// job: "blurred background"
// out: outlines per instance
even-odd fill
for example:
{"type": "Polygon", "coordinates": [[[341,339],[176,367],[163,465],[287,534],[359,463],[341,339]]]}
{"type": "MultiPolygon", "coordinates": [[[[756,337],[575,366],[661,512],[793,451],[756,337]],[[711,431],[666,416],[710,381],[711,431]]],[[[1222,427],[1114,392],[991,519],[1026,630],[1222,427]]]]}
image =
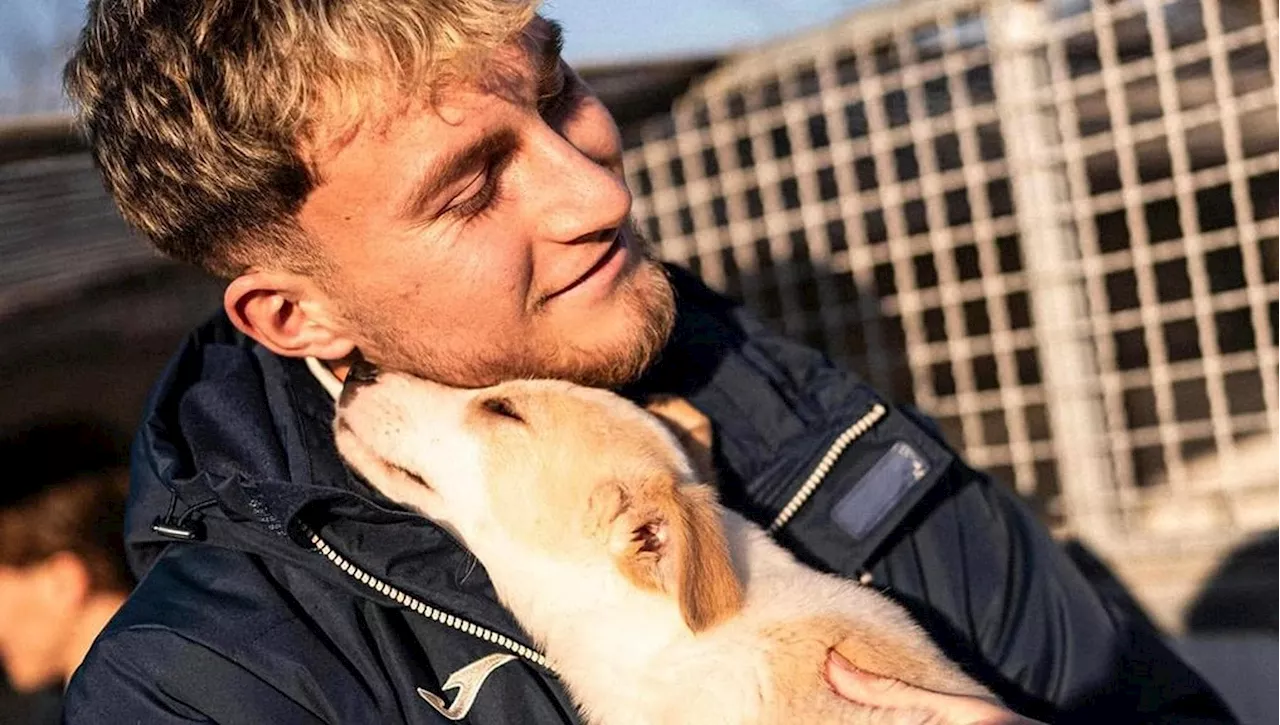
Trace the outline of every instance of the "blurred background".
{"type": "MultiPolygon", "coordinates": [[[[686,265],[787,333],[817,346],[899,400],[913,402],[940,420],[951,444],[1027,498],[1100,587],[1123,588],[1228,697],[1246,722],[1277,722],[1277,523],[1280,519],[1277,218],[1277,11],[1273,0],[906,0],[895,3],[836,0],[651,0],[641,3],[557,0],[545,12],[566,25],[566,54],[616,114],[627,144],[626,164],[639,225],[670,260],[686,265]]],[[[0,0],[0,434],[71,414],[127,431],[134,425],[148,387],[184,334],[218,307],[221,288],[201,274],[155,257],[119,220],[72,128],[59,85],[59,70],[81,22],[82,0],[0,0]]]]}

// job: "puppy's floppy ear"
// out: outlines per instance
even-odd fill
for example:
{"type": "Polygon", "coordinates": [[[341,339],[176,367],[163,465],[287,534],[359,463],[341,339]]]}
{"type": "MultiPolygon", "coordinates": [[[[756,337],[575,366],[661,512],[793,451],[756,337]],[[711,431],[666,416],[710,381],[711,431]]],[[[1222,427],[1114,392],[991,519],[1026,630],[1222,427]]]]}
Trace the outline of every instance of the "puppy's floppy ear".
{"type": "Polygon", "coordinates": [[[611,547],[621,571],[638,587],[675,596],[685,622],[694,633],[705,630],[738,611],[742,604],[742,589],[733,568],[713,490],[705,485],[677,485],[670,479],[640,488],[625,505],[612,533],[611,547]]]}
{"type": "Polygon", "coordinates": [[[734,570],[717,503],[713,489],[705,485],[687,485],[677,488],[677,502],[684,520],[684,561],[680,569],[679,591],[681,610],[687,624],[696,632],[707,628],[736,613],[741,609],[743,595],[740,583],[734,570]]]}

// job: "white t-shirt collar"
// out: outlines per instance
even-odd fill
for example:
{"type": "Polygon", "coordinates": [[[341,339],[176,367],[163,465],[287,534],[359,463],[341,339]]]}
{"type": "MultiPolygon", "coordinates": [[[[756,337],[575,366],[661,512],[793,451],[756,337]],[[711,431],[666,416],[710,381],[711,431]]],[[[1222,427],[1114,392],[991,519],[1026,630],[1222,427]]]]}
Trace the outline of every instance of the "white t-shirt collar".
{"type": "Polygon", "coordinates": [[[306,357],[305,362],[312,375],[336,402],[342,392],[343,384],[326,364],[314,357],[306,357]]]}

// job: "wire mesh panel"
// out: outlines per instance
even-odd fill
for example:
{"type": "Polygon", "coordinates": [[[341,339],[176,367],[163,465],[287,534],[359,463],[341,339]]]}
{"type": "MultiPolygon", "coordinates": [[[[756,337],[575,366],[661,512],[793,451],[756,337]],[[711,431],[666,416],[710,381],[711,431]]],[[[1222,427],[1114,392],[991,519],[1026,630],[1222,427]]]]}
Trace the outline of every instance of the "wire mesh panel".
{"type": "Polygon", "coordinates": [[[628,159],[641,225],[671,259],[689,264],[712,284],[738,295],[788,333],[801,337],[865,374],[876,387],[926,407],[972,461],[1015,483],[1054,516],[1057,484],[1028,289],[983,17],[977,4],[905,8],[852,22],[815,39],[735,63],[687,97],[671,116],[648,128],[628,159]]]}
{"type": "Polygon", "coordinates": [[[881,389],[928,410],[972,462],[1016,486],[1055,525],[1097,539],[1136,533],[1151,496],[1235,495],[1196,489],[1185,462],[1211,452],[1230,457],[1240,439],[1276,431],[1276,142],[1274,9],[1178,1],[1035,5],[993,0],[986,2],[918,2],[860,14],[827,31],[731,62],[681,100],[671,113],[630,132],[626,161],[639,225],[670,259],[695,269],[712,285],[740,297],[782,330],[828,351],[881,389]],[[1201,19],[1198,35],[1184,27],[1183,10],[1201,19]]]}
{"type": "MultiPolygon", "coordinates": [[[[1112,443],[1118,524],[1127,532],[1147,532],[1155,515],[1174,503],[1185,517],[1248,493],[1231,489],[1228,476],[1206,476],[1201,460],[1209,456],[1229,469],[1258,436],[1273,439],[1277,427],[1276,338],[1277,128],[1274,3],[1210,0],[1147,1],[1060,8],[1048,21],[1045,49],[1049,73],[1042,100],[1056,111],[1070,200],[1059,212],[1074,226],[1082,254],[1081,273],[1092,313],[1090,331],[1098,351],[1100,394],[1112,443]]],[[[1228,504],[1226,520],[1207,519],[1229,532],[1244,523],[1228,504]]],[[[1273,478],[1259,482],[1274,490],[1273,478]]]]}

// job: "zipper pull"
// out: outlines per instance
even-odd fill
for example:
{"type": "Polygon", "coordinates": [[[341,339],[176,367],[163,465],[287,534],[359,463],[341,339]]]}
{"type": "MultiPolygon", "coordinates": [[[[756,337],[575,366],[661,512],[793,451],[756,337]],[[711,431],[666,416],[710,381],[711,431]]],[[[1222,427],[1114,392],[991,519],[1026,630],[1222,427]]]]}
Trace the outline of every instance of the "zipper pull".
{"type": "Polygon", "coordinates": [[[199,534],[193,529],[179,526],[173,523],[168,522],[162,517],[158,517],[151,526],[151,530],[156,533],[169,538],[181,540],[195,540],[199,534]]]}
{"type": "Polygon", "coordinates": [[[175,495],[171,500],[168,511],[162,516],[156,518],[151,527],[152,532],[168,538],[187,541],[203,539],[204,529],[199,519],[193,519],[194,515],[200,511],[216,504],[216,499],[208,499],[186,509],[176,520],[173,518],[178,499],[175,495]]]}

